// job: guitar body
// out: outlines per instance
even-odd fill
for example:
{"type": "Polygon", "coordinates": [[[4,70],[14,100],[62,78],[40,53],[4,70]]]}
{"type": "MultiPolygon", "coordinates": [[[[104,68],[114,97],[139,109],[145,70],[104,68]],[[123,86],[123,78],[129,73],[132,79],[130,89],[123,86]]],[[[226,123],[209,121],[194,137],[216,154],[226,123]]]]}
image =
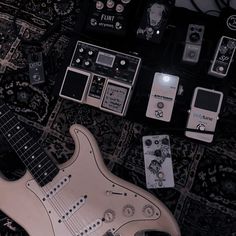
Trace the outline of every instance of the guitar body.
{"type": "Polygon", "coordinates": [[[179,236],[180,232],[177,224],[174,218],[165,205],[148,192],[119,178],[111,173],[106,167],[104,163],[98,146],[92,134],[85,128],[79,125],[74,125],[69,129],[75,143],[75,151],[71,159],[66,163],[60,166],[60,170],[56,177],[51,182],[41,188],[28,172],[19,180],[10,182],[0,178],[0,209],[24,228],[30,236],[84,236],[88,235],[95,236],[132,236],[139,231],[161,231],[166,232],[173,236],[179,236]]]}

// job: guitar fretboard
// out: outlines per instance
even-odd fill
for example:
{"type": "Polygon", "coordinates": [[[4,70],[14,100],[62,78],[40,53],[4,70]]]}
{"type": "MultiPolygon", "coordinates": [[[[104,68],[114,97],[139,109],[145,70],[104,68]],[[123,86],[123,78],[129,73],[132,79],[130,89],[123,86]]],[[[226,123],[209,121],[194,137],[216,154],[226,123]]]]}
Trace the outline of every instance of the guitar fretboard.
{"type": "Polygon", "coordinates": [[[24,164],[41,187],[48,183],[56,176],[59,171],[58,167],[56,165],[47,155],[36,140],[33,139],[10,109],[4,104],[0,100],[0,130],[8,142],[24,164]]]}

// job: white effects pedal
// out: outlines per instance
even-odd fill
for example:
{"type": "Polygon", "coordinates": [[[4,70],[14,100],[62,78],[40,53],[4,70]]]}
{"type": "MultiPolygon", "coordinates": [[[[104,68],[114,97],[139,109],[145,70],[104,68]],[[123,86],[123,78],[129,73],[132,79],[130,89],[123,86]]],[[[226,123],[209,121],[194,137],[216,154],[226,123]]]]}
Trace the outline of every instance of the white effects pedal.
{"type": "MultiPolygon", "coordinates": [[[[193,96],[191,104],[191,110],[189,111],[189,115],[187,123],[187,129],[194,129],[202,131],[209,131],[214,132],[218,118],[218,115],[220,111],[223,98],[223,93],[219,91],[209,89],[201,87],[196,87],[193,96]]],[[[196,132],[186,131],[185,134],[187,137],[210,143],[213,141],[213,134],[211,134],[200,132],[196,132]]]]}
{"type": "Polygon", "coordinates": [[[173,75],[155,72],[150,95],[146,112],[146,117],[147,117],[167,122],[169,122],[171,119],[173,109],[179,81],[179,77],[173,75]]]}
{"type": "Polygon", "coordinates": [[[145,167],[146,183],[147,188],[165,188],[174,187],[175,184],[174,181],[171,150],[170,145],[170,140],[169,135],[148,135],[148,136],[142,136],[143,150],[145,167]]]}

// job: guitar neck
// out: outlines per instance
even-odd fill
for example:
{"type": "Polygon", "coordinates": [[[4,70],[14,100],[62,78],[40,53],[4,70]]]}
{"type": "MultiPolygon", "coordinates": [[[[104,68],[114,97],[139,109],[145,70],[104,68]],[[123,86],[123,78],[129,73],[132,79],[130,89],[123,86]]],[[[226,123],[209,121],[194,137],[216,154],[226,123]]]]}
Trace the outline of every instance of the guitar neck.
{"type": "Polygon", "coordinates": [[[43,186],[50,182],[57,174],[59,170],[55,163],[51,160],[40,146],[38,142],[36,142],[26,130],[13,113],[1,100],[0,103],[0,130],[10,145],[17,154],[26,167],[30,172],[40,186],[43,186]]]}

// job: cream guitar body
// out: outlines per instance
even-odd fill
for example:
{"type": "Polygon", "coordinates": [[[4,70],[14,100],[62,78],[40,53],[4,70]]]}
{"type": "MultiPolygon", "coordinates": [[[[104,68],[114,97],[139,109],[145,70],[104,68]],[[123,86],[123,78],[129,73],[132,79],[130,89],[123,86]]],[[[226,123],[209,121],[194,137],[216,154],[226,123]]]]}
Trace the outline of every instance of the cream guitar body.
{"type": "MultiPolygon", "coordinates": [[[[0,209],[24,228],[30,236],[85,236],[89,235],[94,236],[132,236],[139,231],[161,231],[166,232],[173,236],[181,236],[177,223],[172,215],[165,205],[152,195],[144,190],[119,178],[111,173],[106,167],[97,144],[91,133],[85,128],[79,125],[74,125],[69,129],[75,143],[75,150],[71,159],[65,164],[61,165],[57,174],[50,182],[41,187],[28,171],[20,180],[9,182],[0,177],[0,209]]],[[[44,175],[48,175],[50,170],[44,170],[44,175]]],[[[41,164],[38,164],[39,174],[41,164]]],[[[24,149],[30,148],[25,144],[24,149]]],[[[33,176],[38,176],[36,171],[33,176]]],[[[34,154],[30,158],[35,159],[34,154]]]]}

